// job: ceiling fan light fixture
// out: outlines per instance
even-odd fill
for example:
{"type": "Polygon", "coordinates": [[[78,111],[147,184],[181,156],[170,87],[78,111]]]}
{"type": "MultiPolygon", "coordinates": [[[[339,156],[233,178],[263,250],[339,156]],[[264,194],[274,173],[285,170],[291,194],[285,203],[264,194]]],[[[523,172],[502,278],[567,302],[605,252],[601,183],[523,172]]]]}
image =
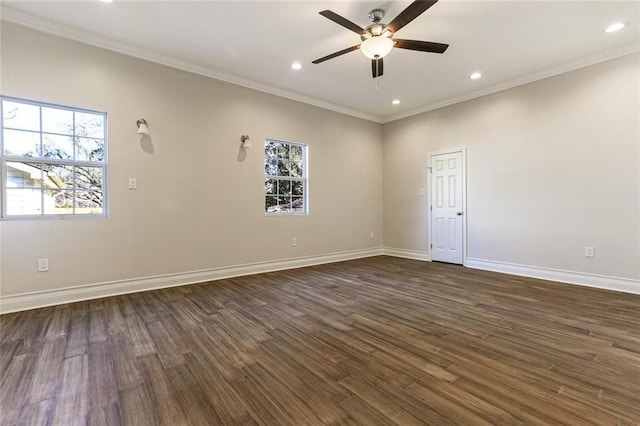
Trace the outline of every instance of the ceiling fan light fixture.
{"type": "Polygon", "coordinates": [[[371,62],[371,72],[374,79],[383,76],[384,64],[383,58],[395,48],[442,54],[447,50],[449,44],[424,41],[401,39],[393,39],[394,35],[401,29],[411,22],[435,4],[439,0],[414,0],[387,24],[382,22],[386,12],[382,9],[373,9],[368,16],[373,23],[364,28],[330,10],[322,10],[319,14],[339,25],[359,35],[362,43],[341,50],[312,61],[313,64],[318,64],[359,49],[371,62]]]}
{"type": "Polygon", "coordinates": [[[385,57],[392,49],[394,45],[393,40],[387,37],[379,36],[374,36],[363,41],[360,48],[364,55],[370,59],[379,59],[385,57]]]}

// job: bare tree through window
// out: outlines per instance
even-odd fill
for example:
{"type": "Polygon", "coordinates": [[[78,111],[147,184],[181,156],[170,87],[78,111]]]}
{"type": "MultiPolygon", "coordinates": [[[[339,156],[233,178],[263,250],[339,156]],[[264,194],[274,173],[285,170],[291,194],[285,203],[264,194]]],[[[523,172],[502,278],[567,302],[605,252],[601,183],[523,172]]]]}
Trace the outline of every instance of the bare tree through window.
{"type": "Polygon", "coordinates": [[[3,188],[3,216],[105,214],[105,193],[106,113],[4,97],[1,104],[2,112],[2,129],[0,141],[3,167],[6,172],[3,188]]]}
{"type": "Polygon", "coordinates": [[[307,213],[307,201],[306,145],[275,140],[265,140],[265,210],[267,214],[283,214],[292,213],[303,214],[307,213]]]}

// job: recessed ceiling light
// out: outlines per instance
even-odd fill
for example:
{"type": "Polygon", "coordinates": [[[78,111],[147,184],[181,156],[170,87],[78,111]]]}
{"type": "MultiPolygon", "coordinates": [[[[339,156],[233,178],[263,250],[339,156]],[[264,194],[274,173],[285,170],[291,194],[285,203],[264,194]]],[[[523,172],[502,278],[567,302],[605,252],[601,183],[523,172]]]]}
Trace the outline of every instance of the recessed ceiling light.
{"type": "Polygon", "coordinates": [[[302,65],[300,63],[296,62],[295,62],[291,64],[291,68],[295,70],[298,70],[302,68],[302,65]]]}
{"type": "Polygon", "coordinates": [[[392,101],[393,106],[394,105],[396,105],[400,104],[400,100],[396,99],[392,101]]]}
{"type": "Polygon", "coordinates": [[[626,23],[621,22],[617,22],[608,26],[605,30],[606,33],[610,33],[618,31],[622,29],[626,26],[626,23]]]}
{"type": "Polygon", "coordinates": [[[100,0],[103,2],[107,3],[111,3],[115,0],[100,0]]]}
{"type": "Polygon", "coordinates": [[[482,74],[479,72],[474,72],[468,77],[473,80],[478,79],[482,77],[482,74]]]}

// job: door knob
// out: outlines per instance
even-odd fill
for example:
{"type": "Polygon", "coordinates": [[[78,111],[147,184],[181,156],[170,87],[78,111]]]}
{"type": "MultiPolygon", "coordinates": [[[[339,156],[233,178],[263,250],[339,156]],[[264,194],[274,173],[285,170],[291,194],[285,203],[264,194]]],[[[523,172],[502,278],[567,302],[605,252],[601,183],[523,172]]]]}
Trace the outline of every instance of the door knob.
{"type": "Polygon", "coordinates": [[[463,212],[457,212],[456,215],[458,216],[462,216],[463,214],[463,212]]]}

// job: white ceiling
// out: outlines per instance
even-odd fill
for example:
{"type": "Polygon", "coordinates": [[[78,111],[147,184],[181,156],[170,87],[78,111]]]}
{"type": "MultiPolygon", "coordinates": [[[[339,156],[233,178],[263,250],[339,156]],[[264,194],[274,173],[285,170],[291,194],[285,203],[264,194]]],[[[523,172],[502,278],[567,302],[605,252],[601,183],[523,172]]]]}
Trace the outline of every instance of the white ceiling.
{"type": "Polygon", "coordinates": [[[369,60],[356,51],[317,65],[310,63],[315,59],[359,43],[358,35],[317,14],[327,8],[363,27],[369,24],[367,13],[378,6],[388,12],[383,22],[390,22],[410,1],[216,1],[116,1],[107,4],[98,0],[50,1],[3,1],[2,14],[3,19],[202,74],[380,122],[385,122],[538,79],[632,52],[640,49],[640,1],[478,1],[442,0],[398,32],[397,37],[446,43],[451,45],[443,55],[395,49],[385,59],[384,77],[372,80],[369,60]],[[619,32],[605,35],[604,28],[614,21],[628,22],[627,28],[619,32]],[[296,72],[289,67],[294,60],[303,63],[303,68],[296,72]],[[469,80],[472,71],[482,71],[483,77],[478,80],[469,80]],[[392,99],[401,99],[400,105],[391,105],[392,99]]]}

